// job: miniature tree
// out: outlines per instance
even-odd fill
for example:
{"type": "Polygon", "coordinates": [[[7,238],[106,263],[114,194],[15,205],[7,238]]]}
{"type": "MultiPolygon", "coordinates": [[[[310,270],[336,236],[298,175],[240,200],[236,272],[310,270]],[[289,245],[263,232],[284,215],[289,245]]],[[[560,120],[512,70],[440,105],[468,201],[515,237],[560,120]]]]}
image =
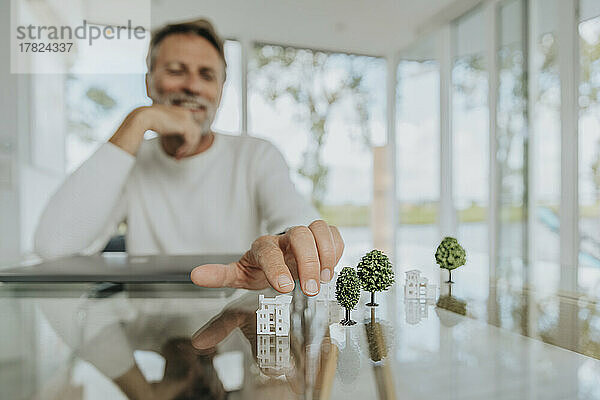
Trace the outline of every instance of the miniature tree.
{"type": "Polygon", "coordinates": [[[436,261],[439,266],[449,271],[449,280],[445,283],[453,283],[451,276],[451,271],[465,264],[466,260],[466,253],[464,249],[454,237],[445,237],[440,244],[437,249],[435,256],[436,261]]]}
{"type": "Polygon", "coordinates": [[[365,305],[369,306],[379,306],[375,301],[375,292],[385,290],[391,286],[394,282],[394,276],[393,267],[387,256],[381,250],[373,250],[363,256],[357,267],[358,271],[358,275],[361,281],[363,289],[371,293],[371,301],[365,305]]]}
{"type": "Polygon", "coordinates": [[[336,297],[339,304],[345,308],[345,319],[340,322],[343,325],[353,325],[357,323],[350,318],[350,311],[355,307],[359,300],[360,296],[360,281],[355,270],[350,267],[344,267],[341,271],[336,282],[336,297]]]}

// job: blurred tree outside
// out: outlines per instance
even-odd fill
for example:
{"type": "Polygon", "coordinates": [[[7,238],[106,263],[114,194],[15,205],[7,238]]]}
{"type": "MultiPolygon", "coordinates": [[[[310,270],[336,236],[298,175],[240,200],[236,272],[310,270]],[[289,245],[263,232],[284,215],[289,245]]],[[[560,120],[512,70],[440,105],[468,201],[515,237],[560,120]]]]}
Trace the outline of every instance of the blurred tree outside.
{"type": "MultiPolygon", "coordinates": [[[[579,100],[579,106],[580,116],[585,115],[593,117],[596,121],[596,125],[600,127],[600,37],[597,37],[595,41],[589,41],[580,34],[580,67],[579,100]]],[[[590,166],[592,179],[595,188],[596,206],[595,215],[598,215],[598,207],[600,204],[600,138],[598,138],[596,145],[597,148],[595,158],[590,166]]],[[[600,26],[600,18],[596,18],[597,21],[589,21],[583,23],[595,23],[600,26]]]]}
{"type": "Polygon", "coordinates": [[[95,127],[98,121],[105,117],[118,106],[115,98],[109,94],[108,89],[92,84],[85,84],[82,78],[72,74],[67,75],[67,87],[70,89],[67,98],[68,103],[67,107],[68,111],[68,134],[72,134],[87,142],[98,142],[103,139],[98,137],[98,132],[95,131],[95,127]]]}
{"type": "Polygon", "coordinates": [[[353,139],[359,141],[370,150],[372,145],[369,124],[369,102],[371,98],[363,78],[366,70],[375,58],[272,45],[256,45],[249,70],[254,79],[250,80],[262,97],[275,107],[280,99],[292,100],[298,122],[305,126],[309,139],[309,143],[303,152],[302,163],[296,172],[311,182],[311,200],[320,212],[325,211],[324,199],[327,192],[327,183],[330,167],[322,155],[329,134],[328,124],[335,110],[349,104],[354,112],[350,117],[358,128],[358,134],[349,133],[353,139]]]}

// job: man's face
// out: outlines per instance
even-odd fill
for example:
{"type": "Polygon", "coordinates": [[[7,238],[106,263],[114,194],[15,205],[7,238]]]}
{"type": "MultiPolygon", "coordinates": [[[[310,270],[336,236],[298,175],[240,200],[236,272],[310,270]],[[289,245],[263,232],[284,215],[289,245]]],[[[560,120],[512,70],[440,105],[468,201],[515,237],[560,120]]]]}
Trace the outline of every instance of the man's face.
{"type": "Polygon", "coordinates": [[[192,110],[195,119],[202,128],[203,135],[209,133],[221,98],[224,79],[224,64],[218,52],[210,42],[204,38],[194,34],[174,34],[167,37],[159,44],[153,70],[148,77],[147,82],[148,95],[155,103],[179,106],[192,110]]]}

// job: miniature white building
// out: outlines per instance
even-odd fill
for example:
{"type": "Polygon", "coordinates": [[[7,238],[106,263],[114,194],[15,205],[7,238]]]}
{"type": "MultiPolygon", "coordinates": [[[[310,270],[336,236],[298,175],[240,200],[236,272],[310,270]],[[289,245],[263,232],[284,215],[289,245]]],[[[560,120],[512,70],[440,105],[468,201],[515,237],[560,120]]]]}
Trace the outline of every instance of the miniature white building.
{"type": "Polygon", "coordinates": [[[431,302],[432,301],[424,302],[413,300],[405,300],[405,319],[408,324],[415,325],[419,323],[420,321],[428,318],[428,308],[431,302]]]}
{"type": "Polygon", "coordinates": [[[329,282],[320,284],[320,290],[318,294],[314,298],[318,301],[336,301],[336,282],[339,274],[340,268],[339,266],[334,268],[333,276],[329,282]]]}
{"type": "Polygon", "coordinates": [[[405,295],[405,299],[421,300],[432,299],[436,297],[436,285],[430,284],[428,283],[428,279],[425,277],[421,277],[421,274],[419,270],[412,270],[406,272],[406,277],[404,291],[405,295]]]}
{"type": "Polygon", "coordinates": [[[260,368],[274,372],[282,372],[290,367],[290,348],[289,337],[285,336],[281,337],[275,337],[271,335],[257,335],[257,356],[258,364],[260,368]]]}
{"type": "Polygon", "coordinates": [[[326,283],[321,283],[320,291],[318,295],[317,296],[317,300],[330,301],[335,301],[336,297],[335,292],[335,281],[333,278],[330,282],[326,283]]]}
{"type": "Polygon", "coordinates": [[[287,295],[279,295],[274,298],[265,298],[264,295],[259,295],[259,307],[256,312],[257,316],[257,334],[274,334],[278,336],[283,336],[288,335],[290,326],[290,304],[292,300],[292,297],[287,295]]]}

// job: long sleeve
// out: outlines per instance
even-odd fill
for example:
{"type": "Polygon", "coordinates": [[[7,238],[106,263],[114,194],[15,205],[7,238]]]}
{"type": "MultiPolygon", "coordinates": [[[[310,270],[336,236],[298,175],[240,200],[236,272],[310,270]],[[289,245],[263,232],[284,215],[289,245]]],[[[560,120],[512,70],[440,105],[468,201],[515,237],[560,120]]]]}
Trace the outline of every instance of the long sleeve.
{"type": "Polygon", "coordinates": [[[289,169],[281,153],[271,143],[266,143],[256,160],[257,195],[260,212],[262,217],[266,222],[267,231],[271,234],[277,234],[292,226],[301,225],[308,225],[313,221],[320,218],[318,213],[315,209],[296,189],[290,178],[289,169]]]}
{"type": "Polygon", "coordinates": [[[126,213],[125,186],[129,175],[135,163],[136,158],[111,143],[105,143],[66,180],[51,198],[42,215],[35,233],[34,244],[35,252],[43,258],[50,258],[80,253],[91,253],[99,251],[114,231],[117,223],[124,218],[126,213]]]}

